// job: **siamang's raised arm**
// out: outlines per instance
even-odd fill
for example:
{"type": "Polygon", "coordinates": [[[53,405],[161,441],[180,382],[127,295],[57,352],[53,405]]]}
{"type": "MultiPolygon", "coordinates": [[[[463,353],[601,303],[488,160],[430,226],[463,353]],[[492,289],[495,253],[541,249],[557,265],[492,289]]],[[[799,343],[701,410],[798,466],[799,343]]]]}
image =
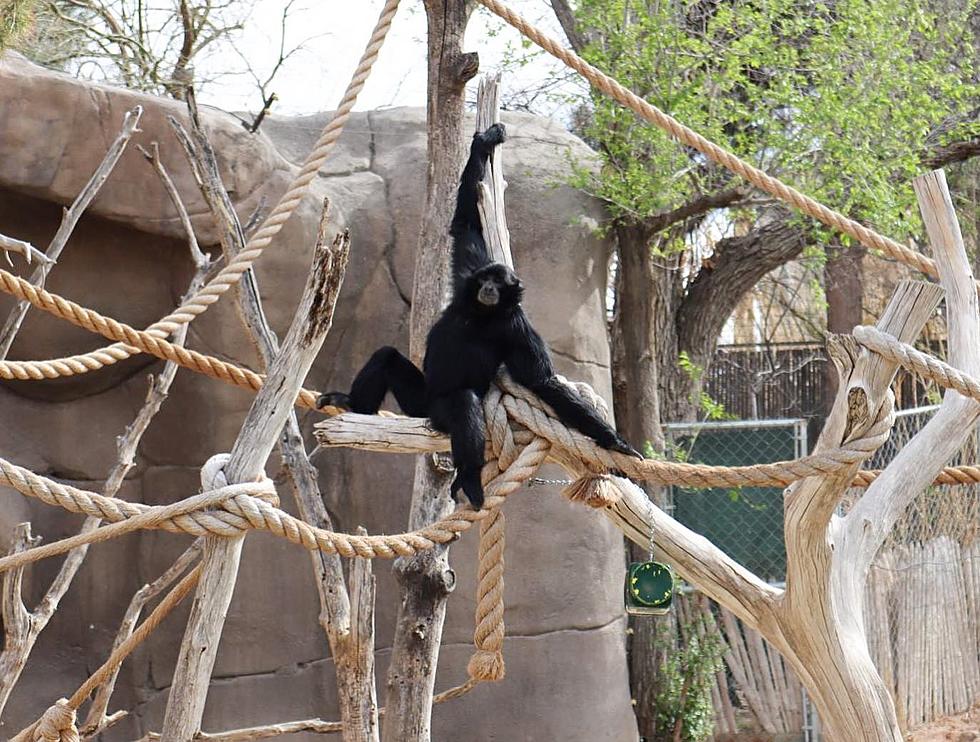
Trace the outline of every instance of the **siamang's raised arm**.
{"type": "Polygon", "coordinates": [[[640,456],[610,425],[606,423],[594,408],[575,391],[556,377],[546,344],[522,313],[518,321],[514,323],[515,331],[510,351],[504,363],[514,380],[528,388],[536,394],[553,409],[561,421],[593,439],[604,448],[636,456],[640,456]]]}
{"type": "Polygon", "coordinates": [[[450,228],[450,233],[453,238],[452,273],[454,289],[458,291],[465,277],[491,262],[484,239],[478,207],[479,184],[485,176],[487,162],[494,148],[505,140],[505,130],[502,124],[494,124],[484,132],[475,134],[472,141],[469,158],[462,172],[455,211],[450,228]]]}

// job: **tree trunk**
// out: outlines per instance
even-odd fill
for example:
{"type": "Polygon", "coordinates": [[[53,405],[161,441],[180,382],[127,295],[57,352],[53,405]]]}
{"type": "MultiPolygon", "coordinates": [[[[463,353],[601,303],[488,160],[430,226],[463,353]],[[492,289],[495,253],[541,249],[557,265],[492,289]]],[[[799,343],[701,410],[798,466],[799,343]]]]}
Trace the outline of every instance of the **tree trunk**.
{"type": "MultiPolygon", "coordinates": [[[[661,358],[666,355],[676,359],[676,334],[669,329],[670,316],[665,313],[669,288],[664,284],[671,279],[667,272],[657,267],[651,257],[649,232],[638,226],[619,226],[617,230],[619,265],[616,311],[613,322],[613,344],[614,412],[618,428],[633,445],[642,449],[648,444],[658,454],[663,453],[665,445],[661,414],[662,405],[661,392],[672,392],[661,384],[661,358]]],[[[656,738],[656,698],[660,690],[658,683],[659,669],[676,636],[675,617],[671,614],[656,620],[641,616],[630,616],[629,665],[631,690],[640,737],[653,742],[656,738]]],[[[661,508],[666,507],[666,490],[654,485],[643,485],[644,492],[661,508]]],[[[630,561],[642,561],[648,559],[649,549],[629,542],[630,561]]]]}
{"type": "MultiPolygon", "coordinates": [[[[866,249],[859,245],[848,247],[836,244],[827,246],[827,258],[824,270],[825,291],[827,304],[826,316],[828,333],[847,334],[857,325],[861,324],[863,319],[863,282],[862,259],[866,249]]],[[[826,364],[825,378],[827,413],[828,415],[836,395],[838,378],[831,364],[826,364]]]]}
{"type": "MultiPolygon", "coordinates": [[[[664,452],[664,423],[691,421],[697,413],[704,376],[713,356],[721,329],[742,296],[767,272],[799,254],[804,244],[802,231],[777,212],[765,216],[747,234],[718,241],[710,266],[691,266],[695,278],[685,285],[685,252],[652,256],[651,243],[659,234],[645,225],[620,225],[616,227],[619,262],[616,311],[613,325],[614,407],[618,427],[636,447],[649,443],[655,452],[664,452]],[[690,363],[681,364],[682,352],[690,363]]],[[[655,722],[658,666],[675,641],[676,627],[672,618],[657,620],[631,619],[630,674],[640,733],[649,740],[657,740],[655,722]]],[[[660,507],[666,506],[664,489],[646,487],[647,495],[660,507]]],[[[630,556],[636,560],[646,559],[647,548],[633,544],[630,556]]]]}
{"type": "MultiPolygon", "coordinates": [[[[467,0],[427,0],[425,4],[428,24],[427,187],[416,262],[411,319],[410,355],[417,365],[423,356],[427,333],[442,307],[448,286],[448,227],[451,219],[465,137],[463,131],[464,85],[478,70],[478,55],[462,53],[461,45],[472,4],[467,0]]],[[[448,564],[448,547],[438,547],[409,559],[397,559],[394,568],[401,595],[387,682],[386,711],[382,737],[385,742],[429,742],[431,716],[436,670],[448,596],[454,586],[455,576],[448,564]]],[[[409,529],[424,527],[452,511],[453,503],[447,492],[451,476],[435,468],[430,457],[420,457],[416,464],[409,529]]]]}

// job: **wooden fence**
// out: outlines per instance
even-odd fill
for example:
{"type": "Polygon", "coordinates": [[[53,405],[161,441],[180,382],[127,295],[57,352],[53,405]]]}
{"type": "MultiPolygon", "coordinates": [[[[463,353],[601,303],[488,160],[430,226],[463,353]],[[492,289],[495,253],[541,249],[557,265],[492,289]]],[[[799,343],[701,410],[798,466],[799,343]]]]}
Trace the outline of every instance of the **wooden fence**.
{"type": "MultiPolygon", "coordinates": [[[[713,400],[722,404],[728,413],[739,419],[823,418],[828,407],[827,358],[823,345],[815,343],[787,343],[766,345],[731,345],[718,348],[705,376],[705,390],[713,400]]],[[[914,376],[900,370],[893,386],[897,409],[913,408],[936,402],[936,394],[914,376]]],[[[929,346],[928,351],[942,355],[942,348],[929,346]]],[[[810,439],[815,441],[818,426],[811,431],[810,439]]]]}

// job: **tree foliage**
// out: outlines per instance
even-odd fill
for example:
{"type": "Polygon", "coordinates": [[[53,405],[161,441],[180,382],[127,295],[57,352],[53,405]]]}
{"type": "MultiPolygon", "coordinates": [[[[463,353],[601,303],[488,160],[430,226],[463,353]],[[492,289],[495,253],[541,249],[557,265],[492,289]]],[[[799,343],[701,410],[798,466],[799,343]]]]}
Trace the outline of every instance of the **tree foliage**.
{"type": "Polygon", "coordinates": [[[10,43],[17,40],[30,26],[33,20],[37,0],[0,0],[0,51],[7,47],[10,43]]]}
{"type": "MultiPolygon", "coordinates": [[[[752,163],[842,211],[900,237],[909,234],[917,217],[909,180],[922,169],[920,161],[931,134],[945,126],[944,139],[962,136],[978,123],[968,114],[980,101],[969,20],[977,10],[974,0],[938,10],[925,0],[805,0],[707,0],[672,2],[661,0],[581,0],[577,23],[589,32],[587,59],[678,119],[752,163]]],[[[614,217],[627,222],[642,221],[730,184],[733,176],[707,163],[701,155],[681,148],[660,131],[598,93],[592,99],[593,117],[585,132],[603,154],[605,166],[599,178],[589,178],[589,186],[610,204],[614,217]]]]}
{"type": "Polygon", "coordinates": [[[702,619],[680,625],[679,644],[662,638],[664,658],[661,668],[661,679],[655,701],[656,739],[679,740],[683,742],[701,742],[712,737],[714,712],[711,701],[711,691],[714,686],[716,673],[723,669],[723,647],[717,634],[707,629],[702,619]]]}

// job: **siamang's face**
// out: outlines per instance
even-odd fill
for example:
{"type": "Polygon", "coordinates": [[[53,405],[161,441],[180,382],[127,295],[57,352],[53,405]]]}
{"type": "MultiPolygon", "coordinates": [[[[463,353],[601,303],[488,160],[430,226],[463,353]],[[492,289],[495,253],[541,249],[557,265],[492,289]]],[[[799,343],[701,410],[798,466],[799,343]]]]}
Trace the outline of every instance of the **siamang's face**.
{"type": "Polygon", "coordinates": [[[519,305],[522,299],[523,287],[521,282],[513,271],[503,264],[494,263],[477,270],[468,280],[468,295],[475,309],[483,312],[507,310],[512,309],[519,305]]]}

